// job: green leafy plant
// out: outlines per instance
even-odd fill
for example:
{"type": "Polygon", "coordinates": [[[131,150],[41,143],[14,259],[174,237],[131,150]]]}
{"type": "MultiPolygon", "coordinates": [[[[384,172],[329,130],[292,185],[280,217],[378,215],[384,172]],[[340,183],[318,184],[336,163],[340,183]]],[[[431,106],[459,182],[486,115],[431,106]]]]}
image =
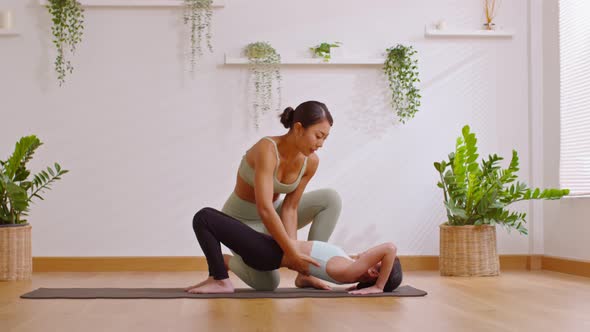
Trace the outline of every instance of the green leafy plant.
{"type": "Polygon", "coordinates": [[[413,117],[418,110],[421,96],[417,87],[416,83],[420,82],[418,75],[417,59],[413,58],[416,53],[412,46],[406,46],[399,44],[397,46],[386,50],[387,54],[383,69],[387,78],[392,95],[391,104],[396,111],[400,121],[404,123],[413,117]]]}
{"type": "Polygon", "coordinates": [[[29,180],[30,171],[26,167],[27,162],[31,160],[36,149],[43,144],[35,135],[29,135],[21,138],[16,144],[15,149],[11,157],[5,161],[0,160],[1,171],[0,174],[0,224],[24,224],[28,220],[22,219],[22,216],[27,216],[29,211],[29,206],[34,197],[43,200],[41,194],[46,190],[50,190],[53,183],[61,178],[69,170],[63,170],[58,163],[54,164],[55,170],[49,167],[35,175],[32,180],[29,180]]]}
{"type": "Polygon", "coordinates": [[[204,34],[207,48],[210,52],[213,52],[213,48],[211,42],[211,38],[212,34],[211,29],[212,7],[213,0],[184,0],[185,5],[184,18],[184,23],[190,25],[191,55],[191,70],[194,71],[197,57],[201,57],[203,54],[202,43],[204,34]]]}
{"type": "Polygon", "coordinates": [[[60,87],[65,81],[65,75],[73,73],[73,67],[70,61],[66,59],[68,50],[73,56],[77,45],[81,42],[84,28],[84,11],[78,1],[74,0],[48,0],[47,8],[52,20],[52,28],[53,42],[57,51],[57,56],[55,62],[55,69],[57,73],[60,87]]]}
{"type": "Polygon", "coordinates": [[[310,50],[317,56],[323,58],[324,63],[325,62],[329,62],[331,58],[331,48],[340,47],[341,43],[342,42],[328,43],[324,42],[314,47],[311,47],[310,50]]]}
{"type": "Polygon", "coordinates": [[[498,164],[503,158],[496,155],[490,155],[486,160],[482,159],[481,164],[477,163],[478,154],[476,145],[477,141],[475,134],[470,132],[469,126],[463,126],[462,135],[457,139],[455,152],[450,154],[448,161],[435,162],[434,167],[439,172],[440,180],[437,186],[443,190],[445,208],[447,213],[448,225],[456,226],[467,225],[499,224],[504,226],[509,230],[513,228],[526,235],[528,230],[524,227],[526,214],[508,211],[507,206],[518,201],[537,199],[555,200],[569,194],[569,189],[550,189],[528,188],[526,184],[517,180],[516,173],[519,169],[519,161],[517,152],[513,149],[512,157],[508,168],[502,169],[498,164]]]}
{"type": "Polygon", "coordinates": [[[277,111],[280,107],[281,103],[281,79],[280,66],[281,58],[279,53],[267,42],[256,42],[248,44],[245,48],[244,52],[250,64],[249,69],[253,79],[254,90],[255,94],[253,104],[256,128],[259,128],[260,118],[272,108],[273,87],[276,87],[277,97],[277,111]]]}

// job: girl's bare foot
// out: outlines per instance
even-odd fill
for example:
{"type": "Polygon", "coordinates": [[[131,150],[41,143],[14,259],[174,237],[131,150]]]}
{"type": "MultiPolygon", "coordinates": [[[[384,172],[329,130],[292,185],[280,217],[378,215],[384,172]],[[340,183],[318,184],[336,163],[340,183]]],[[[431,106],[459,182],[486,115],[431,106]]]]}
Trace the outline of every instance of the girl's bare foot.
{"type": "Polygon", "coordinates": [[[221,280],[209,279],[202,285],[188,290],[189,293],[203,294],[214,293],[234,293],[234,287],[232,283],[229,278],[221,280]]]}
{"type": "Polygon", "coordinates": [[[190,289],[198,287],[204,285],[207,281],[212,280],[213,280],[213,277],[209,276],[211,277],[209,277],[205,280],[199,283],[185,288],[184,291],[189,291],[190,289]]]}
{"type": "Polygon", "coordinates": [[[295,283],[296,287],[301,288],[309,288],[309,287],[321,290],[331,290],[331,287],[319,279],[312,276],[307,276],[300,274],[296,277],[295,283]]]}

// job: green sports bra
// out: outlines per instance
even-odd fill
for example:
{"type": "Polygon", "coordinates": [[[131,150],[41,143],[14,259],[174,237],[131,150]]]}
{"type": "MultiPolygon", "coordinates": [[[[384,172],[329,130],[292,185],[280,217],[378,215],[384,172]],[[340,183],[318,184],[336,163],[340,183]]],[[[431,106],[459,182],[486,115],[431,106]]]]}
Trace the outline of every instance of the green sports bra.
{"type": "MultiPolygon", "coordinates": [[[[274,172],[273,183],[273,187],[274,193],[279,193],[284,194],[289,193],[295,190],[299,184],[302,177],[305,171],[307,162],[307,157],[305,157],[303,165],[296,180],[290,184],[285,184],[278,181],[277,176],[278,168],[280,164],[280,159],[277,144],[272,138],[268,137],[262,137],[272,142],[275,148],[276,155],[277,159],[277,164],[274,172]]],[[[246,154],[243,155],[238,171],[238,173],[243,180],[251,186],[254,187],[254,176],[255,172],[246,160],[246,154]]]]}

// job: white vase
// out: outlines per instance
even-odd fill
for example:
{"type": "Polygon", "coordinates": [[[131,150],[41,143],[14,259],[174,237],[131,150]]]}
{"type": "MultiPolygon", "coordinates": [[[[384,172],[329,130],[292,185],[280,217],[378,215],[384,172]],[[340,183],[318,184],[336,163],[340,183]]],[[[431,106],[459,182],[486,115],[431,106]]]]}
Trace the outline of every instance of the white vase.
{"type": "Polygon", "coordinates": [[[439,30],[445,30],[447,28],[447,24],[445,20],[443,20],[439,21],[436,25],[436,29],[439,30]]]}

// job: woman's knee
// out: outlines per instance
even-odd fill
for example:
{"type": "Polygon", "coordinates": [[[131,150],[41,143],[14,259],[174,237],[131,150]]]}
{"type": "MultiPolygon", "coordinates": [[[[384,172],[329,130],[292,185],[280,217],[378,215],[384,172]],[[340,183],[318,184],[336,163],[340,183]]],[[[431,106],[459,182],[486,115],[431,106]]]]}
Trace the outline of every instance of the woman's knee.
{"type": "Polygon", "coordinates": [[[279,277],[278,273],[273,273],[272,271],[270,272],[258,275],[252,282],[252,288],[258,291],[273,291],[277,289],[279,285],[280,281],[280,277],[279,277]]]}
{"type": "Polygon", "coordinates": [[[278,288],[280,281],[280,276],[277,270],[271,271],[259,271],[252,268],[246,264],[240,256],[234,255],[229,262],[229,268],[243,281],[252,288],[259,291],[272,291],[278,288]]]}
{"type": "Polygon", "coordinates": [[[322,196],[323,196],[325,200],[326,208],[331,208],[335,209],[339,211],[341,210],[342,204],[341,198],[338,192],[335,190],[331,188],[325,188],[327,189],[322,189],[322,196]]]}

